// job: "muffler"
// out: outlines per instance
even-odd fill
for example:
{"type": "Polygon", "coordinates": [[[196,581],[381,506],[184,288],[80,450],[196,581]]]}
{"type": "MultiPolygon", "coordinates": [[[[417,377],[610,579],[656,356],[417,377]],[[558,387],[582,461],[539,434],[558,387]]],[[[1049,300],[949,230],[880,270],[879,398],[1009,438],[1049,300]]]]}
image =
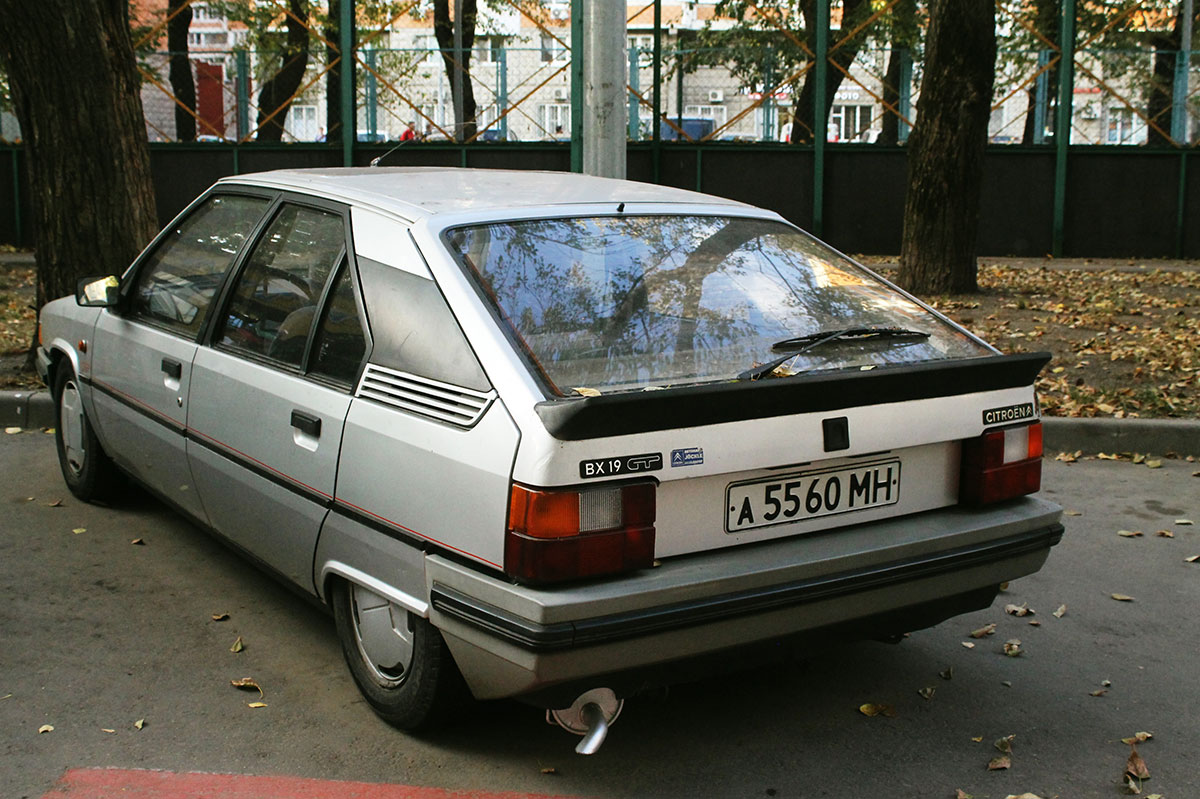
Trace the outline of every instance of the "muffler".
{"type": "Polygon", "coordinates": [[[546,710],[547,723],[557,724],[565,730],[583,736],[575,750],[578,754],[591,755],[598,751],[605,739],[611,725],[615,722],[623,707],[624,699],[618,699],[614,691],[608,688],[596,688],[585,692],[575,699],[571,706],[564,709],[546,710]]]}

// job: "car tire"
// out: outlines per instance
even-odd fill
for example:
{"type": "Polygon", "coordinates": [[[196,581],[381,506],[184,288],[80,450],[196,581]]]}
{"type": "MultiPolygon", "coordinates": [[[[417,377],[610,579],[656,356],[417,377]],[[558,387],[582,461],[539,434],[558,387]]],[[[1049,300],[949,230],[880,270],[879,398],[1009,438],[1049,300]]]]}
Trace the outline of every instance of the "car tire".
{"type": "Polygon", "coordinates": [[[55,437],[60,467],[67,486],[73,495],[84,502],[109,501],[114,497],[120,484],[120,475],[116,467],[101,446],[83,406],[78,379],[70,365],[63,363],[56,371],[53,390],[55,406],[55,437]]]}
{"type": "Polygon", "coordinates": [[[414,731],[441,726],[463,709],[469,701],[469,692],[439,631],[427,620],[407,611],[370,590],[345,580],[336,580],[331,589],[335,623],[348,667],[359,689],[376,714],[389,723],[403,730],[414,731]]]}

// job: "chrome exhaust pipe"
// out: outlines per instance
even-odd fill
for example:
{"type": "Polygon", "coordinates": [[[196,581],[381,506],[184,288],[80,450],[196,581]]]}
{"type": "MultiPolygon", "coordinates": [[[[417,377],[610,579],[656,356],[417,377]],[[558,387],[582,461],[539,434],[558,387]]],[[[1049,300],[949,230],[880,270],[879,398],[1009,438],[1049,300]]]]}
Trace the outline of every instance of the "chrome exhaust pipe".
{"type": "Polygon", "coordinates": [[[579,754],[590,755],[598,751],[605,740],[609,730],[623,708],[624,700],[617,698],[614,691],[608,688],[599,688],[590,690],[578,696],[569,708],[546,711],[547,723],[557,724],[564,729],[582,736],[581,740],[574,750],[579,754]]]}

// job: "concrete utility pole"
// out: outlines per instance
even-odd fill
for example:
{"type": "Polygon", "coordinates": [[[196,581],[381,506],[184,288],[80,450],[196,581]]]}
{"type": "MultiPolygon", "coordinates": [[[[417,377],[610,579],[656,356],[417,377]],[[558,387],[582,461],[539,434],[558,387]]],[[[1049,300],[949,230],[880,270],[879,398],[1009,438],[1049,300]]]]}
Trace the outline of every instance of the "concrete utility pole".
{"type": "Polygon", "coordinates": [[[463,93],[465,89],[463,67],[465,54],[463,50],[463,0],[454,0],[453,5],[454,22],[453,34],[454,60],[456,65],[453,88],[454,99],[455,141],[461,143],[464,139],[464,121],[465,114],[463,93]]]}
{"type": "Polygon", "coordinates": [[[1174,105],[1172,117],[1172,138],[1178,143],[1186,147],[1189,143],[1189,116],[1187,110],[1187,100],[1189,92],[1190,61],[1194,11],[1193,0],[1180,0],[1180,12],[1182,17],[1181,44],[1180,52],[1176,55],[1176,64],[1174,88],[1174,105]]]}
{"type": "Polygon", "coordinates": [[[592,175],[624,179],[626,175],[626,79],[627,69],[626,50],[625,3],[614,0],[597,0],[578,4],[583,6],[584,63],[583,128],[583,172],[592,175]]]}

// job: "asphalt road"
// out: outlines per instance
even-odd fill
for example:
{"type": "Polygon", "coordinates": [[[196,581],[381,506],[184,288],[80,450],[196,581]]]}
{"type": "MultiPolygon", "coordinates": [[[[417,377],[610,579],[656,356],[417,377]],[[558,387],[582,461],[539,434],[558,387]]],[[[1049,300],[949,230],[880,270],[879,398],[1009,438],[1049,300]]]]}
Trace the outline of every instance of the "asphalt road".
{"type": "Polygon", "coordinates": [[[1143,792],[1178,799],[1200,796],[1200,771],[1196,767],[1200,698],[1200,565],[1184,559],[1200,553],[1200,525],[1177,525],[1178,518],[1200,521],[1200,464],[1167,459],[1158,470],[1123,462],[1045,463],[1046,493],[1080,515],[1065,517],[1066,535],[1041,573],[1012,584],[991,610],[955,619],[894,645],[869,642],[815,652],[805,661],[631,699],[598,756],[575,756],[573,737],[546,724],[537,711],[515,703],[490,704],[449,731],[421,739],[393,730],[373,717],[346,674],[329,617],[144,495],[113,509],[78,504],[64,488],[56,467],[52,436],[30,431],[0,439],[0,797],[43,797],[68,768],[91,767],[288,776],[477,790],[611,797],[952,797],[958,788],[981,799],[1030,792],[1042,797],[1114,797],[1130,751],[1119,739],[1146,730],[1155,736],[1138,747],[1151,773],[1143,792]],[[994,740],[1013,734],[1011,769],[989,772],[994,740]],[[266,707],[254,709],[229,680],[249,676],[262,685],[266,707]],[[893,705],[895,717],[866,717],[857,708],[865,702],[893,705]],[[970,630],[995,622],[996,633],[964,648],[970,630]],[[1028,604],[1037,615],[1021,618],[1004,614],[1005,603],[1028,604]],[[1020,638],[1022,656],[1005,657],[1004,641],[1020,638]],[[1120,529],[1145,532],[1142,537],[1118,537],[1120,529]],[[229,651],[240,635],[246,649],[229,651]]]}

